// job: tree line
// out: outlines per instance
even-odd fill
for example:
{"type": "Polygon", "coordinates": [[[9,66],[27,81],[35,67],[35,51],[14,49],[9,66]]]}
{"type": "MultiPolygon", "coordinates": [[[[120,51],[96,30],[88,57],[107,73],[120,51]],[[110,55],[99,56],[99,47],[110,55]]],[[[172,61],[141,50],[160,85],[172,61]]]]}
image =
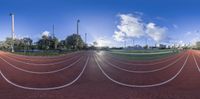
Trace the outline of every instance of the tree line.
{"type": "Polygon", "coordinates": [[[46,51],[47,50],[78,50],[85,49],[87,48],[87,44],[84,43],[80,35],[76,34],[73,34],[66,37],[66,39],[62,40],[59,41],[58,38],[57,38],[53,36],[43,35],[38,41],[34,42],[33,41],[31,38],[27,37],[21,38],[22,39],[16,38],[13,41],[11,37],[7,37],[5,41],[1,41],[0,44],[0,50],[11,51],[11,45],[13,44],[15,51],[29,51],[42,50],[46,51]]]}

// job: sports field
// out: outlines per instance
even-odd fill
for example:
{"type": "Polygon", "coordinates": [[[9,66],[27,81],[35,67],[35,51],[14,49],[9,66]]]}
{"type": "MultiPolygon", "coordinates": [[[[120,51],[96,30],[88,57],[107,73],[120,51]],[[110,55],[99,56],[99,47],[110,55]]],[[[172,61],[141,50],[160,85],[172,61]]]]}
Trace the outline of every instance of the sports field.
{"type": "Polygon", "coordinates": [[[152,60],[161,58],[166,57],[172,55],[178,54],[178,53],[182,52],[182,51],[175,49],[166,49],[162,50],[156,49],[158,50],[114,50],[108,51],[108,54],[111,54],[117,57],[124,58],[132,60],[152,60]]]}

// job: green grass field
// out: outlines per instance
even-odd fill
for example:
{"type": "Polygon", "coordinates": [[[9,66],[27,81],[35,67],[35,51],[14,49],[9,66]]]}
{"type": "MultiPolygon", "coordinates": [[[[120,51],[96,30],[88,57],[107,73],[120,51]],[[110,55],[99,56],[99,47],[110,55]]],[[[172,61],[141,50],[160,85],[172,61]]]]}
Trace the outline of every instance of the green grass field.
{"type": "Polygon", "coordinates": [[[172,55],[174,55],[180,53],[180,51],[176,50],[175,51],[169,50],[133,50],[125,51],[121,50],[121,51],[116,51],[116,50],[113,52],[117,52],[117,53],[112,53],[113,51],[111,51],[112,56],[113,55],[117,57],[123,58],[131,60],[152,60],[166,57],[172,55]],[[170,53],[154,54],[147,54],[149,53],[153,53],[166,52],[170,52],[168,51],[173,51],[170,53]],[[141,54],[140,56],[140,53],[148,53],[146,54],[141,54]],[[132,53],[136,53],[137,54],[132,54],[132,53]],[[119,54],[118,52],[120,52],[119,54]]]}
{"type": "Polygon", "coordinates": [[[75,51],[64,51],[60,52],[56,51],[44,51],[42,52],[15,52],[14,54],[24,55],[29,56],[58,56],[62,55],[73,52],[75,51]]]}
{"type": "Polygon", "coordinates": [[[163,50],[156,49],[152,50],[150,49],[148,50],[109,50],[112,52],[118,52],[131,53],[152,53],[161,52],[174,51],[179,51],[175,49],[161,49],[163,50]]]}

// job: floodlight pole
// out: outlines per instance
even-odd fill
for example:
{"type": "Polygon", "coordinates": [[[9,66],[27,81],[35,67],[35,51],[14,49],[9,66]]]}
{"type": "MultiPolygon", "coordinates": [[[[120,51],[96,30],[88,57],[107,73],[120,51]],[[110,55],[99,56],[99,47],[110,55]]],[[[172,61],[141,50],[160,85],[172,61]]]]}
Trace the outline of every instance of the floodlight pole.
{"type": "MultiPolygon", "coordinates": [[[[55,28],[53,23],[52,31],[53,30],[52,32],[53,40],[57,40],[56,39],[54,30],[55,31],[54,27],[55,28]]],[[[54,49],[57,49],[57,46],[56,41],[54,41],[54,49]]]]}
{"type": "Polygon", "coordinates": [[[188,46],[189,50],[191,48],[190,43],[189,41],[188,46]]]}
{"type": "Polygon", "coordinates": [[[87,33],[85,33],[85,44],[87,44],[87,33]]]}
{"type": "Polygon", "coordinates": [[[124,42],[124,46],[126,49],[126,39],[124,42]]]}
{"type": "Polygon", "coordinates": [[[146,38],[146,44],[148,47],[148,38],[146,38]]]}
{"type": "Polygon", "coordinates": [[[54,29],[54,23],[52,29],[53,29],[52,33],[53,39],[55,38],[54,29]]]}
{"type": "Polygon", "coordinates": [[[12,23],[11,24],[12,37],[11,52],[15,52],[14,49],[14,38],[15,40],[14,35],[15,37],[14,30],[14,14],[12,13],[10,13],[12,23]]]}
{"type": "MultiPolygon", "coordinates": [[[[79,26],[80,20],[78,18],[77,23],[77,36],[79,35],[79,26]]],[[[78,37],[76,40],[76,49],[78,46],[78,41],[79,43],[78,39],[78,37]]]]}
{"type": "Polygon", "coordinates": [[[80,20],[78,18],[77,23],[77,35],[79,35],[79,26],[80,20]]]}

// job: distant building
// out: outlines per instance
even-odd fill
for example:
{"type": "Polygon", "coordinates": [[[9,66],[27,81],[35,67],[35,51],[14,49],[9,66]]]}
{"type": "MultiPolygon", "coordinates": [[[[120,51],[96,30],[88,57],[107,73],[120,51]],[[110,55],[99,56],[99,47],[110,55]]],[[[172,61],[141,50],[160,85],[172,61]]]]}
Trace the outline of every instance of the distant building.
{"type": "Polygon", "coordinates": [[[136,46],[129,46],[126,48],[124,49],[129,50],[143,50],[144,48],[143,47],[139,45],[134,45],[136,46]]]}
{"type": "Polygon", "coordinates": [[[200,49],[200,41],[196,42],[196,48],[199,49],[200,49]]]}
{"type": "Polygon", "coordinates": [[[167,46],[163,44],[159,44],[159,49],[166,49],[167,47],[167,46]]]}

